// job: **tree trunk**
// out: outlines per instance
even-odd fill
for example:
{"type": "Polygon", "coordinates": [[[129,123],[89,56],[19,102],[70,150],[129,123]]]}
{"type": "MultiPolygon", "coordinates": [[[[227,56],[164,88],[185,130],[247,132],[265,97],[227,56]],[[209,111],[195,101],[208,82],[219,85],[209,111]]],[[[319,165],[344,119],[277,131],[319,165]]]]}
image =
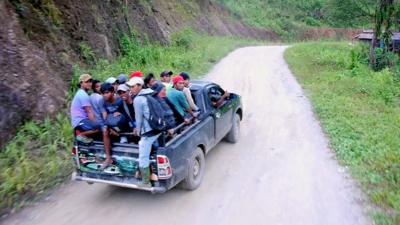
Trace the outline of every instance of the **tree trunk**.
{"type": "Polygon", "coordinates": [[[375,68],[376,62],[375,47],[381,35],[381,29],[383,21],[382,20],[382,5],[384,1],[385,0],[380,0],[380,3],[376,6],[375,13],[375,25],[373,37],[371,42],[369,58],[369,63],[371,68],[375,68]]]}
{"type": "Polygon", "coordinates": [[[392,39],[392,33],[391,29],[393,24],[395,10],[394,5],[394,0],[380,0],[377,6],[375,16],[375,25],[374,36],[372,40],[370,51],[370,57],[369,61],[371,68],[375,68],[376,64],[375,45],[379,42],[383,41],[384,46],[383,47],[383,54],[386,54],[389,50],[392,39]]]}
{"type": "Polygon", "coordinates": [[[370,51],[369,56],[369,64],[371,68],[375,68],[376,63],[375,46],[377,42],[376,33],[377,32],[374,32],[374,36],[371,41],[370,51]]]}

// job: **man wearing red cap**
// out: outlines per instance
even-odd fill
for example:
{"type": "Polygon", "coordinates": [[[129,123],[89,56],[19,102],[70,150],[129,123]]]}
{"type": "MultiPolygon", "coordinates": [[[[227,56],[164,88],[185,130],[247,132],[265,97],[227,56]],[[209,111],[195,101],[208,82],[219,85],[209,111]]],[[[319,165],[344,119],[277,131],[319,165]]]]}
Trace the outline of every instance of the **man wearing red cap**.
{"type": "Polygon", "coordinates": [[[184,87],[184,79],[180,76],[179,75],[172,78],[173,82],[173,86],[167,94],[167,97],[174,106],[182,118],[187,118],[188,114],[193,115],[193,113],[187,100],[183,92],[182,91],[184,87]]]}
{"type": "Polygon", "coordinates": [[[142,72],[140,71],[135,71],[130,74],[130,79],[134,77],[137,77],[142,78],[143,76],[142,72]]]}

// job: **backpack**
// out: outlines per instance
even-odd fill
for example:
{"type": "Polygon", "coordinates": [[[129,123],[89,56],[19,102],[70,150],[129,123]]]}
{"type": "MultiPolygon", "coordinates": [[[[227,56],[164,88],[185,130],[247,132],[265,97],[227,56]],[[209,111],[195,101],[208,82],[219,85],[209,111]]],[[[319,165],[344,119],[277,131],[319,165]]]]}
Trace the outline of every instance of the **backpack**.
{"type": "Polygon", "coordinates": [[[153,130],[161,131],[165,131],[167,128],[167,123],[165,119],[166,118],[165,113],[161,105],[154,97],[150,95],[146,95],[145,97],[146,97],[150,113],[150,114],[149,118],[146,118],[150,126],[153,130]]]}

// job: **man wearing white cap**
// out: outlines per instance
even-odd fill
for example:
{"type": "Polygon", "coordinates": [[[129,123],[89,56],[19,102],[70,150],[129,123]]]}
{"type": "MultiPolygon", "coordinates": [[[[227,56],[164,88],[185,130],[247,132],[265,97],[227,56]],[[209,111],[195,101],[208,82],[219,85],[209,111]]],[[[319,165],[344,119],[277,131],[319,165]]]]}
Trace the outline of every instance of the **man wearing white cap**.
{"type": "MultiPolygon", "coordinates": [[[[133,131],[135,127],[136,129],[135,115],[133,103],[133,99],[131,95],[130,96],[129,88],[126,84],[122,84],[118,86],[117,93],[120,98],[123,102],[123,106],[122,113],[125,117],[126,118],[130,128],[131,128],[131,131],[133,131]]],[[[121,136],[121,142],[123,138],[121,136]]]]}
{"type": "Polygon", "coordinates": [[[132,94],[136,96],[134,100],[134,104],[136,124],[135,133],[141,137],[139,144],[139,166],[142,177],[142,185],[145,187],[151,187],[150,178],[150,163],[149,159],[152,145],[157,139],[159,137],[160,133],[152,129],[147,119],[145,119],[150,117],[150,111],[147,100],[145,96],[153,93],[153,90],[149,88],[143,89],[144,83],[143,79],[138,77],[133,77],[126,83],[130,88],[132,94]]]}

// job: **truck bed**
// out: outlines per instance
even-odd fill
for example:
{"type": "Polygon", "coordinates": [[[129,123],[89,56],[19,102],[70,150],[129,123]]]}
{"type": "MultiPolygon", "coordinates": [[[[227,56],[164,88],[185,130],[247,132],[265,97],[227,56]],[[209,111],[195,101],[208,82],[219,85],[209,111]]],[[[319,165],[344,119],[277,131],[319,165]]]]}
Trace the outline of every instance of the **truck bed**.
{"type": "MultiPolygon", "coordinates": [[[[99,170],[98,168],[105,159],[105,155],[104,146],[102,141],[94,141],[91,144],[75,143],[75,151],[74,162],[76,166],[76,170],[73,175],[72,179],[80,181],[85,181],[89,183],[102,183],[124,187],[145,190],[158,193],[165,192],[171,181],[166,181],[171,177],[160,174],[163,171],[160,165],[157,161],[160,157],[169,160],[167,152],[172,155],[174,152],[166,150],[172,146],[176,147],[176,143],[181,143],[183,137],[201,122],[197,120],[197,122],[186,128],[162,146],[152,150],[150,157],[150,167],[153,173],[159,177],[158,181],[152,182],[152,188],[142,188],[137,185],[140,180],[135,178],[135,172],[139,169],[138,162],[139,150],[137,144],[131,144],[112,143],[112,156],[114,163],[114,165],[103,171],[99,170]]],[[[181,125],[176,128],[182,128],[185,126],[181,125]]]]}

